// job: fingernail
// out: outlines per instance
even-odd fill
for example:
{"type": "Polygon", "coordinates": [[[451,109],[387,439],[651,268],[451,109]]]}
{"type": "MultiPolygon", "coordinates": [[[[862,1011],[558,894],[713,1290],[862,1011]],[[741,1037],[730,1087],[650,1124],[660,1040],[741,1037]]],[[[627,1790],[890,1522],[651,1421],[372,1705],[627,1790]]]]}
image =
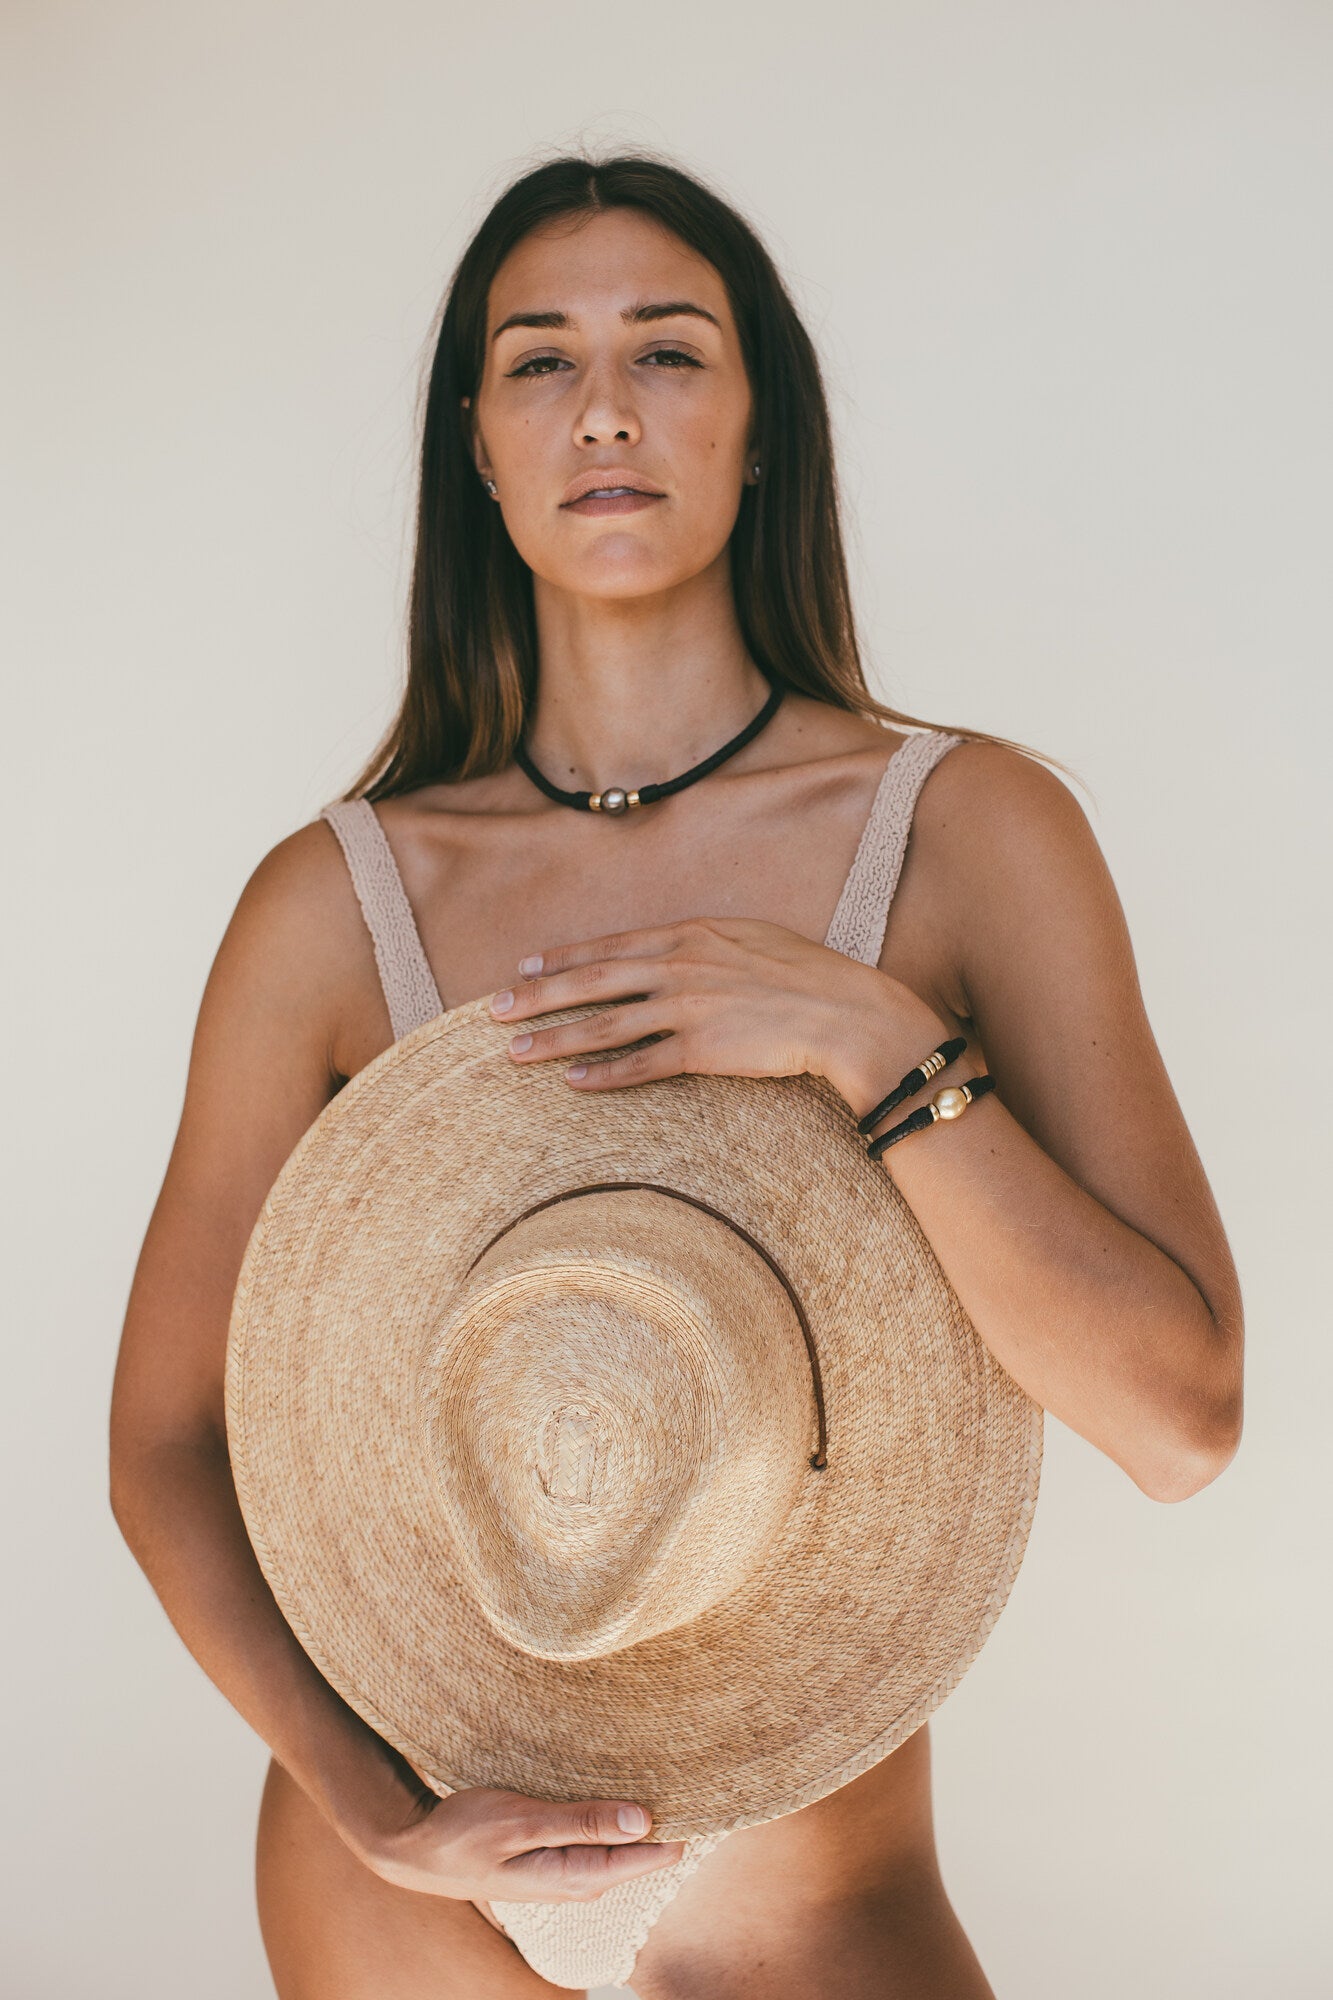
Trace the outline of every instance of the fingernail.
{"type": "Polygon", "coordinates": [[[587,1066],[583,1064],[572,1066],[565,1074],[571,1080],[577,1080],[583,1078],[587,1072],[587,1066]]]}
{"type": "Polygon", "coordinates": [[[622,1806],[617,1813],[618,1825],[622,1831],[638,1835],[645,1832],[649,1824],[649,1817],[643,1809],[633,1806],[622,1806]]]}
{"type": "Polygon", "coordinates": [[[511,1051],[515,1053],[521,1053],[531,1046],[533,1038],[532,1033],[523,1033],[512,1038],[509,1046],[511,1051]]]}
{"type": "Polygon", "coordinates": [[[525,975],[534,975],[541,971],[543,960],[541,954],[526,957],[520,960],[518,969],[525,975]]]}
{"type": "Polygon", "coordinates": [[[506,1011],[512,1006],[514,997],[513,992],[509,990],[504,990],[493,995],[490,1005],[492,1013],[502,1013],[506,1011]]]}

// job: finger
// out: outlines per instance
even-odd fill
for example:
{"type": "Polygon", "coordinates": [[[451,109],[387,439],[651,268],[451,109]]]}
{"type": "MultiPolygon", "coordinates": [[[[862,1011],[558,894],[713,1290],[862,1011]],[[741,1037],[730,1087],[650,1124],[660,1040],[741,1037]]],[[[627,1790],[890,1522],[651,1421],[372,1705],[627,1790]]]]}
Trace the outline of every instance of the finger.
{"type": "Polygon", "coordinates": [[[659,1843],[641,1841],[613,1848],[583,1845],[535,1850],[502,1863],[501,1870],[504,1885],[497,1893],[503,1898],[546,1900],[591,1901],[617,1884],[678,1862],[685,1852],[683,1842],[659,1843]]]}
{"type": "Polygon", "coordinates": [[[668,1076],[686,1073],[681,1035],[670,1034],[646,1046],[609,1059],[575,1064],[563,1073],[572,1088],[584,1090],[612,1089],[668,1076]]]}
{"type": "Polygon", "coordinates": [[[519,973],[527,980],[562,973],[600,959],[613,960],[659,955],[678,949],[693,929],[701,928],[700,920],[686,920],[664,925],[643,927],[565,943],[525,957],[519,961],[519,973]]]}
{"type": "Polygon", "coordinates": [[[651,1828],[651,1815],[636,1802],[599,1800],[564,1803],[540,1800],[514,1793],[514,1807],[500,1830],[500,1850],[510,1855],[533,1849],[556,1849],[579,1844],[606,1846],[639,1842],[651,1828]]]}
{"type": "Polygon", "coordinates": [[[655,978],[645,963],[648,953],[621,958],[594,958],[579,966],[525,980],[513,988],[503,989],[491,996],[491,1012],[497,1019],[516,1020],[590,1002],[618,999],[656,989],[661,976],[655,978]]]}
{"type": "Polygon", "coordinates": [[[510,1038],[508,1053],[515,1062],[528,1063],[580,1055],[609,1048],[622,1048],[646,1035],[667,1031],[672,1024],[661,1001],[623,1002],[596,1014],[547,1028],[529,1029],[510,1038]]]}

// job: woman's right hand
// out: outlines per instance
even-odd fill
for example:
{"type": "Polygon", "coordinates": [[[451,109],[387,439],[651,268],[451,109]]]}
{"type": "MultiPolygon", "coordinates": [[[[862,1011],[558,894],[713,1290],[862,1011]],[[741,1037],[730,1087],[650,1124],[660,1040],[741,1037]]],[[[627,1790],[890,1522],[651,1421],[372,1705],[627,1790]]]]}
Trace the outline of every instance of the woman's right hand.
{"type": "Polygon", "coordinates": [[[501,1789],[472,1786],[415,1809],[399,1826],[378,1828],[349,1842],[366,1865],[387,1882],[429,1894],[474,1901],[590,1902],[620,1882],[678,1861],[685,1850],[682,1842],[657,1843],[644,1838],[652,1823],[648,1812],[628,1801],[605,1800],[556,1803],[501,1789]]]}

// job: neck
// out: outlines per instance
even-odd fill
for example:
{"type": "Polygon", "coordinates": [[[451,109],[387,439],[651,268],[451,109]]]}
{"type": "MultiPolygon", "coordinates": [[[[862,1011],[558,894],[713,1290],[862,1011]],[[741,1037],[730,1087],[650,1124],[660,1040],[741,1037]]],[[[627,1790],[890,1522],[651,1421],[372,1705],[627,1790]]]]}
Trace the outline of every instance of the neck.
{"type": "Polygon", "coordinates": [[[770,686],[744,647],[728,588],[723,616],[716,602],[615,601],[543,597],[537,593],[540,670],[537,700],[524,737],[528,753],[542,774],[566,789],[632,788],[669,779],[711,754],[749,722],[766,701],[770,686]]]}

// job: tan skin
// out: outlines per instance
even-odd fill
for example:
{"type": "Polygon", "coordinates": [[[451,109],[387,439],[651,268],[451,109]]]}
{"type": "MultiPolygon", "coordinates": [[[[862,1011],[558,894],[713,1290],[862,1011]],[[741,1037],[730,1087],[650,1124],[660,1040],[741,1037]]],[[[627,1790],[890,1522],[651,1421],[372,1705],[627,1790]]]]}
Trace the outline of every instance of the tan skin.
{"type": "MultiPolygon", "coordinates": [[[[505,991],[516,1035],[542,1011],[594,999],[606,1008],[502,1058],[575,1065],[580,1054],[659,1035],[638,1057],[590,1065],[568,1088],[623,1090],[676,1071],[828,1077],[858,1116],[946,1032],[971,1038],[945,1082],[991,1070],[1000,1086],[964,1116],[884,1155],[984,1341],[1029,1393],[1162,1501],[1186,1498],[1226,1466],[1241,1435],[1242,1316],[1235,1272],[1206,1179],[1146,1021],[1119,901],[1083,810],[1050,771],[997,745],[964,744],[943,759],[923,787],[878,969],[862,966],[821,944],[880,774],[901,736],[828,705],[791,695],[759,738],[699,786],[617,821],[546,801],[517,768],[384,801],[380,810],[446,1007],[505,991]]],[[[680,1852],[617,1828],[615,1799],[560,1805],[472,1789],[422,1809],[384,1747],[320,1677],[285,1625],[249,1547],[227,1465],[222,1387],[227,1319],[240,1259],[264,1196],[299,1138],[340,1087],[392,1041],[369,940],[331,831],[318,821],[277,844],[247,882],[210,972],[196,1031],[181,1124],[136,1272],[112,1399],[112,1500],[119,1523],[187,1645],[273,1751],[259,1816],[259,1914],[280,2000],[529,2000],[562,1992],[536,1975],[490,1917],[492,1898],[585,1901],[680,1852]]],[[[741,640],[727,581],[726,544],[754,462],[751,398],[725,290],[715,270],[645,216],[618,211],[529,236],[493,282],[488,326],[540,309],[563,311],[564,326],[509,326],[491,341],[476,407],[464,410],[475,458],[534,577],[541,669],[529,747],[546,774],[569,787],[643,783],[684,770],[741,727],[767,691],[741,640]],[[570,479],[590,467],[641,470],[662,496],[635,512],[592,517],[563,505],[570,479]],[[708,315],[634,321],[625,309],[645,301],[694,302],[708,315]]],[[[929,1727],[818,1805],[730,1836],[686,1882],[655,1925],[633,1975],[641,2000],[697,1995],[981,2000],[992,1992],[940,1881],[931,1816],[929,1727]]]]}

